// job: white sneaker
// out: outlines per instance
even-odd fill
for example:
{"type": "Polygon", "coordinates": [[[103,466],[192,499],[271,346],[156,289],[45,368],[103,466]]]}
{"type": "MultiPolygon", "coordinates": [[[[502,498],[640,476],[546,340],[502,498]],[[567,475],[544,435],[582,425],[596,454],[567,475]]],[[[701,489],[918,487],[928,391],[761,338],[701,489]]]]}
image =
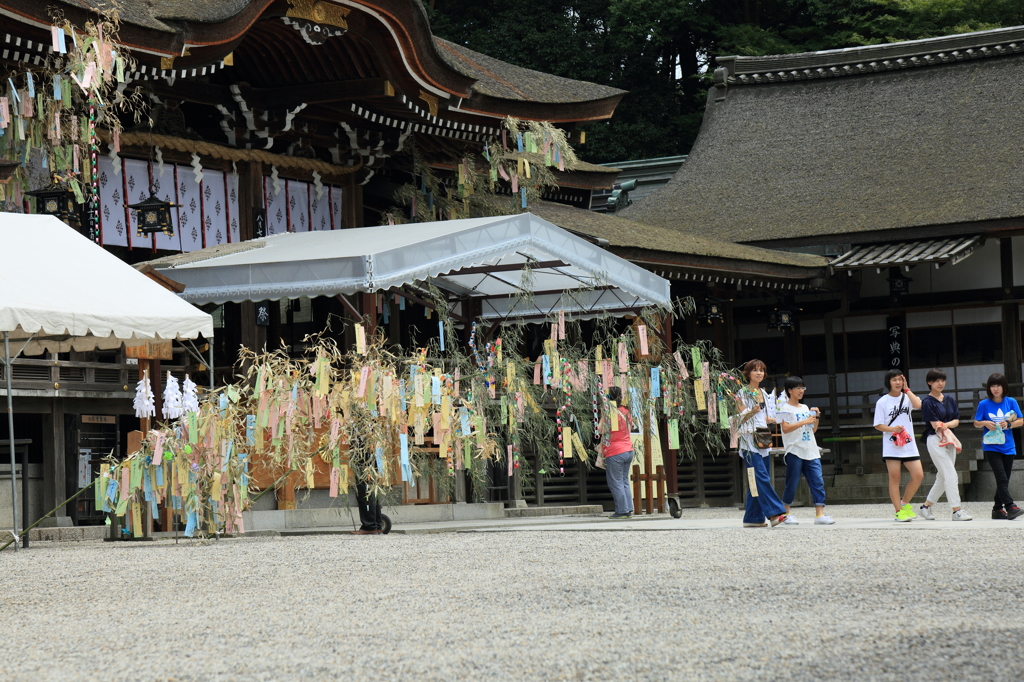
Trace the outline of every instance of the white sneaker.
{"type": "Polygon", "coordinates": [[[931,507],[925,505],[921,505],[918,510],[918,515],[925,519],[930,520],[935,520],[935,517],[932,511],[931,507]]]}
{"type": "Polygon", "coordinates": [[[819,525],[830,525],[835,523],[834,519],[829,515],[815,516],[814,524],[819,525]]]}
{"type": "Polygon", "coordinates": [[[798,525],[799,523],[798,519],[791,515],[787,515],[783,523],[789,525],[798,525]]]}
{"type": "Polygon", "coordinates": [[[958,510],[953,512],[952,517],[952,521],[968,521],[973,519],[973,517],[963,509],[958,510]]]}

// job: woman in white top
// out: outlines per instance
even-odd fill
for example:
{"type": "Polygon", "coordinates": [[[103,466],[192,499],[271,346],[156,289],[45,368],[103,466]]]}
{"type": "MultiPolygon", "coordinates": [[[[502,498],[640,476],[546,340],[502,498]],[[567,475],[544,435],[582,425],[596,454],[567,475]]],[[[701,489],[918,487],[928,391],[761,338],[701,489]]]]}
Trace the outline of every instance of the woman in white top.
{"type": "Polygon", "coordinates": [[[874,428],[882,433],[883,444],[882,457],[888,469],[890,498],[895,508],[897,521],[908,522],[917,517],[910,502],[923,480],[923,471],[910,417],[911,410],[921,408],[921,401],[907,386],[906,380],[901,370],[892,368],[884,375],[884,382],[888,391],[876,402],[874,428]],[[900,481],[903,465],[910,472],[910,479],[902,496],[900,494],[900,481]]]}
{"type": "Polygon", "coordinates": [[[798,524],[797,520],[790,514],[790,508],[795,498],[801,475],[807,480],[816,513],[814,523],[820,525],[830,525],[835,521],[824,513],[825,491],[819,449],[814,436],[819,424],[819,408],[809,408],[801,402],[805,392],[804,382],[800,377],[792,376],[785,379],[784,386],[787,401],[777,408],[776,417],[781,426],[785,450],[786,482],[782,498],[787,514],[786,524],[798,524]]]}
{"type": "Polygon", "coordinates": [[[736,396],[739,412],[738,419],[739,449],[747,470],[749,485],[746,497],[746,505],[743,527],[763,527],[767,525],[764,518],[768,517],[773,528],[786,520],[785,508],[772,485],[766,460],[769,455],[770,448],[758,448],[754,435],[756,427],[766,427],[770,419],[766,416],[767,396],[760,386],[766,375],[766,366],[762,361],[754,359],[744,364],[743,373],[749,384],[736,396]]]}

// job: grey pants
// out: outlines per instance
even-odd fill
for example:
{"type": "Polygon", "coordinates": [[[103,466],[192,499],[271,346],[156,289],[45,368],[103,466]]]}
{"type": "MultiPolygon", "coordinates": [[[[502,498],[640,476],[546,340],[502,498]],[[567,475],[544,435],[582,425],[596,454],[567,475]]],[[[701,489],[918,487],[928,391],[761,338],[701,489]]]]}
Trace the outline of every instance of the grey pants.
{"type": "Polygon", "coordinates": [[[615,508],[615,513],[620,514],[634,513],[634,510],[629,478],[630,470],[634,456],[633,450],[605,458],[606,480],[613,497],[615,508]]]}

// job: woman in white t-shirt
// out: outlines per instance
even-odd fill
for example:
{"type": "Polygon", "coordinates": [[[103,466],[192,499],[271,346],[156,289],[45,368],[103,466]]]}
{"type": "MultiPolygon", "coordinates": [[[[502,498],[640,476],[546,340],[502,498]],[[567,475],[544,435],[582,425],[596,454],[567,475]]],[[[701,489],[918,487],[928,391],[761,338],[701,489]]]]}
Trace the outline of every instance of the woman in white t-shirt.
{"type": "Polygon", "coordinates": [[[774,423],[774,419],[768,416],[769,398],[760,385],[765,378],[767,367],[762,361],[755,359],[745,363],[742,372],[748,383],[736,397],[738,412],[735,423],[738,433],[739,454],[744,460],[748,481],[743,528],[772,526],[776,527],[786,522],[785,508],[773,487],[767,461],[770,451],[769,447],[759,448],[755,436],[758,427],[766,428],[769,423],[774,423]]]}
{"type": "Polygon", "coordinates": [[[910,502],[923,480],[923,471],[914,435],[910,414],[912,410],[921,408],[921,401],[907,386],[906,380],[901,370],[892,368],[884,375],[884,382],[888,392],[876,402],[874,428],[882,433],[883,444],[882,458],[888,468],[889,491],[891,500],[896,510],[896,521],[908,522],[917,517],[910,502]],[[900,481],[903,465],[909,471],[910,479],[902,496],[900,494],[900,481]]]}
{"type": "Polygon", "coordinates": [[[782,500],[786,508],[787,515],[786,524],[800,523],[790,513],[790,508],[795,498],[801,475],[807,480],[815,510],[815,525],[829,525],[834,523],[832,517],[824,514],[825,492],[819,449],[814,436],[819,424],[819,408],[809,408],[801,402],[805,392],[804,382],[800,377],[792,376],[785,379],[784,387],[787,400],[779,405],[776,412],[777,421],[781,424],[782,437],[785,450],[786,480],[782,500]]]}

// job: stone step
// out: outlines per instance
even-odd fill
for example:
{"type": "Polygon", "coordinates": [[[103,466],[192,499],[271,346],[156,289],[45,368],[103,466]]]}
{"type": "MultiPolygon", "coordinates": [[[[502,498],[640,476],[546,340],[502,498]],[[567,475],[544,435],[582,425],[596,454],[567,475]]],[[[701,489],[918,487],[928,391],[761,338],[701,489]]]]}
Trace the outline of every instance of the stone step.
{"type": "Polygon", "coordinates": [[[552,516],[585,515],[600,515],[604,512],[602,505],[576,505],[574,506],[542,506],[519,508],[509,508],[504,510],[504,514],[506,518],[518,518],[552,516]]]}

